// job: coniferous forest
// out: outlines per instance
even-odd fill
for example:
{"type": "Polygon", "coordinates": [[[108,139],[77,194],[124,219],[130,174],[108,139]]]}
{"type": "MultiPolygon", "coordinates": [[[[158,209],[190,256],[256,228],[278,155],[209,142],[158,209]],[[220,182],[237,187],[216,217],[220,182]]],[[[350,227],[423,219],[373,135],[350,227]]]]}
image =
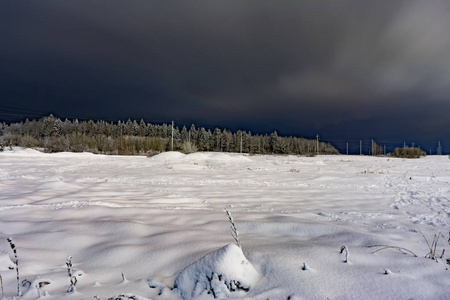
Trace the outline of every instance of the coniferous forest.
{"type": "MultiPolygon", "coordinates": [[[[0,139],[1,147],[17,146],[42,149],[46,152],[87,152],[118,155],[146,155],[151,156],[161,152],[173,150],[188,153],[199,151],[234,152],[239,152],[255,154],[280,154],[313,155],[317,153],[317,141],[313,139],[307,139],[299,137],[288,137],[278,136],[276,131],[263,135],[255,135],[247,131],[232,132],[228,130],[216,128],[212,131],[203,127],[192,125],[188,128],[184,126],[180,128],[171,124],[153,124],[142,121],[131,120],[114,122],[96,121],[62,120],[52,115],[36,120],[28,120],[10,124],[0,123],[0,139]]],[[[338,150],[329,143],[319,142],[319,154],[338,154],[338,150]]]]}

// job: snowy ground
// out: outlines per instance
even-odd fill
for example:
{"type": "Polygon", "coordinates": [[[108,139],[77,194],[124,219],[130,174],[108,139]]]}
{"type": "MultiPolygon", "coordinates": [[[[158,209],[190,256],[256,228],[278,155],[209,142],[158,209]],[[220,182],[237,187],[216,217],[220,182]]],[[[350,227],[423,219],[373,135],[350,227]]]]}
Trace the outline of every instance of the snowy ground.
{"type": "MultiPolygon", "coordinates": [[[[450,257],[449,235],[450,225],[450,159],[444,155],[412,160],[351,156],[296,157],[292,156],[254,156],[218,153],[198,153],[187,155],[174,152],[163,153],[152,158],[96,155],[85,153],[44,154],[34,150],[14,148],[0,153],[0,273],[2,277],[5,299],[12,299],[17,293],[16,276],[11,249],[6,239],[11,236],[18,250],[20,279],[27,279],[32,283],[21,287],[22,299],[35,299],[41,294],[44,299],[182,299],[181,288],[186,289],[198,279],[189,280],[186,274],[201,275],[202,268],[213,268],[215,263],[231,272],[240,272],[232,264],[239,260],[251,272],[258,272],[248,282],[250,290],[215,296],[257,299],[450,299],[450,272],[444,262],[423,258],[430,251],[421,232],[432,242],[434,234],[441,233],[436,252],[440,255],[445,247],[444,261],[450,257]],[[230,210],[239,231],[244,257],[237,247],[222,247],[235,243],[230,233],[230,224],[224,209],[230,210]],[[78,280],[73,294],[65,294],[70,284],[66,263],[67,255],[73,256],[74,273],[78,280]],[[415,253],[417,257],[406,251],[387,249],[374,253],[378,248],[370,245],[389,245],[403,247],[415,253]],[[347,263],[340,247],[347,246],[350,254],[347,263]],[[183,287],[172,290],[177,276],[187,268],[177,280],[183,287]],[[51,283],[39,289],[35,286],[44,281],[51,283]]],[[[205,294],[201,299],[212,299],[212,294],[205,294]]]]}

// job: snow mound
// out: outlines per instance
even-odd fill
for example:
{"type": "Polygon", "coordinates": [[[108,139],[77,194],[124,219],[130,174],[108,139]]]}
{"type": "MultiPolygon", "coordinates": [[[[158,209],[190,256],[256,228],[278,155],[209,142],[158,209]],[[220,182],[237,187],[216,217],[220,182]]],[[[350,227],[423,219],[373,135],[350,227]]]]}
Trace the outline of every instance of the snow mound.
{"type": "Polygon", "coordinates": [[[208,162],[221,163],[236,163],[251,162],[252,160],[246,156],[241,154],[224,153],[218,152],[196,152],[198,153],[193,153],[186,155],[184,161],[187,161],[196,163],[200,163],[208,161],[208,162]]]}
{"type": "Polygon", "coordinates": [[[225,299],[241,297],[245,295],[251,288],[257,284],[260,279],[260,275],[246,258],[240,248],[234,244],[230,244],[222,248],[208,254],[184,269],[175,279],[174,286],[177,291],[183,299],[196,299],[199,297],[209,295],[217,299],[225,299]]]}
{"type": "MultiPolygon", "coordinates": [[[[56,153],[50,153],[50,155],[59,157],[64,158],[71,158],[75,156],[74,153],[75,152],[58,152],[56,153]]],[[[77,157],[94,157],[98,158],[106,155],[102,154],[96,154],[88,152],[81,152],[76,154],[77,157]]]]}
{"type": "Polygon", "coordinates": [[[18,147],[12,147],[12,149],[8,148],[10,147],[5,147],[3,152],[0,152],[3,155],[25,156],[45,156],[46,154],[39,151],[35,149],[18,147]]]}
{"type": "Polygon", "coordinates": [[[185,161],[194,162],[201,162],[205,161],[210,157],[206,154],[201,152],[195,152],[197,153],[193,153],[186,155],[185,161]]]}
{"type": "Polygon", "coordinates": [[[174,151],[169,151],[167,152],[163,152],[152,157],[151,158],[152,160],[165,162],[166,161],[172,161],[179,160],[185,157],[186,155],[180,152],[174,151]]]}
{"type": "Polygon", "coordinates": [[[234,155],[230,153],[231,154],[221,153],[212,153],[210,157],[210,161],[211,160],[219,162],[249,162],[252,160],[249,158],[241,154],[234,154],[234,155]]]}

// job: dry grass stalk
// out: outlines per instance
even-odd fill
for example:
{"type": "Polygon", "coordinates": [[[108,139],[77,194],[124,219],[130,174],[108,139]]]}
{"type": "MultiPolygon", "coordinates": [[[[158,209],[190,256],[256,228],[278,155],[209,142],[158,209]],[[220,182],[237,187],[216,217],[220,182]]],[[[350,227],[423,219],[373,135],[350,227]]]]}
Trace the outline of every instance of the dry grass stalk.
{"type": "Polygon", "coordinates": [[[2,277],[0,273],[0,279],[1,293],[1,299],[5,298],[4,297],[4,295],[3,282],[2,277]]]}
{"type": "Polygon", "coordinates": [[[15,259],[14,263],[15,265],[16,270],[17,288],[17,296],[20,297],[20,281],[18,265],[19,262],[18,261],[17,250],[15,245],[13,242],[12,238],[7,238],[8,243],[9,241],[10,246],[13,251],[15,259]]]}
{"type": "Polygon", "coordinates": [[[73,271],[72,258],[70,255],[67,258],[66,263],[68,270],[68,274],[70,278],[70,285],[68,288],[67,293],[70,293],[68,294],[75,292],[75,287],[77,283],[77,279],[73,271]]]}
{"type": "MultiPolygon", "coordinates": [[[[450,259],[444,260],[445,249],[443,249],[442,253],[440,256],[436,255],[438,241],[441,236],[445,239],[447,238],[440,232],[434,235],[434,237],[432,243],[430,244],[425,236],[421,230],[417,227],[419,231],[422,235],[426,242],[429,249],[429,252],[424,257],[429,258],[434,260],[438,263],[440,258],[440,260],[445,264],[443,265],[450,264],[450,259]]],[[[450,231],[449,234],[449,238],[447,242],[450,244],[450,231]]]]}
{"type": "Polygon", "coordinates": [[[371,245],[367,247],[382,247],[372,253],[375,253],[382,250],[389,249],[396,249],[400,251],[405,251],[410,253],[415,257],[417,257],[417,255],[413,252],[412,251],[402,247],[386,245],[371,245]]]}
{"type": "Polygon", "coordinates": [[[346,253],[345,261],[343,262],[346,262],[347,264],[349,256],[349,251],[347,246],[342,246],[340,252],[341,253],[343,253],[344,249],[346,253]]]}
{"type": "Polygon", "coordinates": [[[228,216],[230,224],[231,224],[230,226],[231,230],[231,234],[235,241],[237,246],[242,249],[240,242],[239,235],[234,222],[233,218],[228,210],[225,210],[228,216]]]}

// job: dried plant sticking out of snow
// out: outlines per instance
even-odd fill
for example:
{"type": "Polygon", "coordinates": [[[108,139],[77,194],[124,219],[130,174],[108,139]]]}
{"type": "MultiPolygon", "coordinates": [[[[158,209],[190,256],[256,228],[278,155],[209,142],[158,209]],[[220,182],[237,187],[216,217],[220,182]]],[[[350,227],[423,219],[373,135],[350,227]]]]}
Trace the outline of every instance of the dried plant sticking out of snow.
{"type": "Polygon", "coordinates": [[[341,247],[340,253],[343,253],[344,249],[346,253],[345,261],[343,262],[347,263],[348,262],[349,254],[348,247],[344,245],[344,246],[341,247]]]}
{"type": "MultiPolygon", "coordinates": [[[[424,257],[429,258],[434,260],[438,263],[440,258],[444,265],[449,264],[449,260],[447,259],[446,261],[444,260],[445,248],[442,250],[442,254],[439,256],[436,254],[438,241],[441,236],[445,239],[445,236],[440,232],[437,234],[435,234],[432,243],[430,244],[425,236],[422,231],[418,228],[420,233],[421,233],[426,242],[429,249],[429,252],[424,257]]],[[[449,234],[449,238],[448,242],[450,245],[450,231],[449,234]]],[[[446,268],[447,270],[447,265],[446,268]]]]}
{"type": "Polygon", "coordinates": [[[22,282],[22,286],[28,289],[29,290],[24,291],[22,296],[25,298],[35,297],[39,298],[48,295],[48,293],[46,290],[42,290],[42,288],[52,283],[50,282],[53,282],[49,279],[40,278],[38,275],[36,278],[32,280],[24,279],[22,282]],[[32,289],[35,288],[36,290],[32,289]]]}
{"type": "Polygon", "coordinates": [[[17,250],[15,245],[13,242],[12,238],[8,238],[7,241],[9,242],[10,246],[13,251],[15,260],[14,262],[16,270],[17,288],[17,296],[20,297],[20,281],[18,265],[18,261],[17,250]]]}
{"type": "Polygon", "coordinates": [[[302,270],[306,271],[311,270],[312,270],[306,263],[305,261],[303,264],[302,270]]]}
{"type": "Polygon", "coordinates": [[[239,235],[234,222],[233,218],[228,210],[225,210],[228,216],[230,224],[231,234],[235,241],[237,246],[242,249],[240,242],[239,235]]]}
{"type": "MultiPolygon", "coordinates": [[[[432,243],[430,244],[428,240],[420,229],[418,228],[419,231],[422,235],[427,244],[429,251],[425,256],[425,258],[429,258],[437,262],[439,262],[439,258],[444,264],[444,265],[449,264],[450,264],[450,263],[449,259],[445,260],[444,256],[445,252],[445,247],[442,251],[440,257],[437,253],[437,246],[439,239],[442,236],[445,240],[445,236],[440,232],[437,234],[435,234],[432,243]]],[[[379,247],[381,248],[373,252],[374,253],[386,249],[396,249],[400,251],[405,251],[410,253],[414,256],[417,257],[417,255],[413,252],[412,251],[402,247],[387,245],[372,245],[367,247],[379,247]]],[[[450,245],[450,232],[449,234],[449,238],[448,242],[450,245]]]]}
{"type": "Polygon", "coordinates": [[[123,272],[121,274],[122,279],[122,283],[127,283],[128,281],[123,272]]]}
{"type": "Polygon", "coordinates": [[[384,245],[370,245],[369,248],[372,247],[382,247],[372,253],[375,253],[382,250],[389,249],[396,249],[400,251],[405,251],[410,253],[415,257],[417,257],[417,255],[413,252],[412,251],[405,248],[400,247],[396,246],[384,245]]]}
{"type": "Polygon", "coordinates": [[[75,291],[75,287],[77,283],[77,279],[74,273],[73,268],[72,261],[72,257],[69,255],[67,258],[66,263],[68,270],[68,274],[70,278],[70,285],[68,288],[67,293],[72,293],[75,291]]]}
{"type": "Polygon", "coordinates": [[[4,297],[4,295],[3,282],[2,277],[0,273],[0,279],[1,293],[1,299],[5,298],[4,297]]]}

